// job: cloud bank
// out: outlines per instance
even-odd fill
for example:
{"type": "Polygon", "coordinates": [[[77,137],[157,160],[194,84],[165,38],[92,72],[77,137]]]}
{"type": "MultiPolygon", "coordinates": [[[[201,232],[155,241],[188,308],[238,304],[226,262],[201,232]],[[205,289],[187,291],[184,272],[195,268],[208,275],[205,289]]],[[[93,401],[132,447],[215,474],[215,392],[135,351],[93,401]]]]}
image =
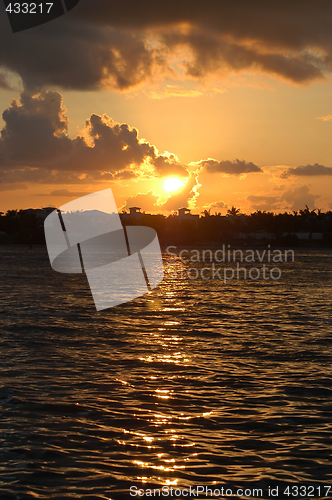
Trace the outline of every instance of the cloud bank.
{"type": "Polygon", "coordinates": [[[230,175],[239,175],[258,172],[264,172],[261,168],[251,162],[240,161],[239,159],[232,161],[227,160],[225,161],[219,161],[211,159],[207,160],[202,160],[199,164],[203,166],[207,173],[212,173],[210,174],[218,173],[230,175]]]}
{"type": "Polygon", "coordinates": [[[62,100],[62,96],[58,92],[44,90],[34,95],[26,91],[20,93],[18,100],[12,99],[9,107],[2,114],[5,125],[0,134],[0,178],[5,177],[7,182],[32,182],[54,184],[88,183],[158,176],[162,178],[172,173],[187,178],[188,172],[185,166],[179,163],[175,155],[168,153],[159,156],[156,148],[148,142],[139,138],[138,130],[126,124],[119,124],[106,115],[100,116],[92,113],[79,135],[71,140],[68,135],[69,122],[62,100]]]}
{"type": "MultiPolygon", "coordinates": [[[[110,0],[81,0],[76,8],[42,28],[38,27],[12,35],[4,9],[0,9],[0,44],[7,49],[0,52],[0,67],[15,73],[22,78],[25,88],[42,88],[46,86],[55,86],[67,89],[93,89],[105,87],[124,91],[145,83],[170,76],[200,80],[210,75],[221,78],[240,73],[257,73],[275,76],[297,84],[306,84],[326,77],[332,70],[332,33],[331,29],[332,3],[328,0],[301,0],[270,2],[263,0],[225,0],[198,2],[171,0],[165,3],[148,0],[125,0],[121,3],[110,0]]],[[[7,85],[5,81],[0,78],[0,85],[7,85]]]]}
{"type": "Polygon", "coordinates": [[[285,179],[291,176],[301,177],[302,176],[332,176],[332,167],[327,167],[316,163],[313,165],[309,164],[305,166],[291,167],[282,173],[280,177],[285,179]]]}

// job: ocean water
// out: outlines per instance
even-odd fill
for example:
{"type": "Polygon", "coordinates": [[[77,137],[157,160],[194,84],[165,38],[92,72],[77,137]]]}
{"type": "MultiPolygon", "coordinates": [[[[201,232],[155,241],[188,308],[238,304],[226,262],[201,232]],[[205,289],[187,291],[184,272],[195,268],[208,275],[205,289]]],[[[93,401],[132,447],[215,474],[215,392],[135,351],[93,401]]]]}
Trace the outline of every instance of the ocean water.
{"type": "MultiPolygon", "coordinates": [[[[301,485],[307,488],[299,498],[325,497],[324,486],[332,485],[331,436],[332,402],[332,250],[303,249],[295,251],[295,262],[283,263],[281,280],[236,280],[228,281],[183,279],[173,271],[183,266],[175,259],[165,263],[166,279],[156,290],[132,302],[96,313],[85,276],[56,274],[50,267],[44,247],[0,246],[0,361],[0,499],[134,499],[133,485],[142,490],[168,488],[168,498],[189,498],[174,490],[206,485],[214,489],[229,488],[237,499],[251,496],[236,494],[236,488],[262,488],[264,498],[270,498],[269,488],[278,488],[278,498],[295,498],[295,488],[287,495],[287,486],[301,485]]],[[[209,498],[200,492],[191,498],[209,498]]]]}

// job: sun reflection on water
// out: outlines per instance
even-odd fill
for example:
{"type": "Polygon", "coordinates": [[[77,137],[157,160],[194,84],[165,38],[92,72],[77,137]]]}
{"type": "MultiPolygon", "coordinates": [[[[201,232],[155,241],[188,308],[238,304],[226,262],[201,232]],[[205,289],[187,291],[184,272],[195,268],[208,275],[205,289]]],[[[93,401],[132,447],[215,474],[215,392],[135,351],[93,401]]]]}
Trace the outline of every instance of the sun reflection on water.
{"type": "Polygon", "coordinates": [[[302,253],[303,261],[277,286],[248,283],[192,282],[167,277],[160,287],[146,296],[100,314],[92,313],[91,293],[81,289],[71,277],[59,275],[56,292],[49,293],[57,277],[49,276],[50,288],[44,288],[49,265],[36,250],[35,267],[32,252],[28,256],[15,249],[15,268],[0,267],[1,274],[8,277],[0,312],[5,333],[0,339],[3,367],[0,399],[3,411],[5,429],[0,438],[7,460],[1,465],[8,476],[7,489],[12,498],[19,497],[30,476],[35,495],[64,499],[68,484],[73,494],[81,490],[84,480],[84,495],[105,498],[105,481],[115,488],[106,494],[113,498],[127,498],[128,487],[135,481],[151,485],[193,485],[205,480],[208,484],[235,481],[243,482],[263,477],[276,481],[282,477],[289,482],[329,481],[331,449],[327,436],[330,429],[331,392],[331,285],[326,281],[331,275],[331,254],[314,253],[312,258],[302,253]],[[312,282],[304,283],[310,270],[312,282]]]}

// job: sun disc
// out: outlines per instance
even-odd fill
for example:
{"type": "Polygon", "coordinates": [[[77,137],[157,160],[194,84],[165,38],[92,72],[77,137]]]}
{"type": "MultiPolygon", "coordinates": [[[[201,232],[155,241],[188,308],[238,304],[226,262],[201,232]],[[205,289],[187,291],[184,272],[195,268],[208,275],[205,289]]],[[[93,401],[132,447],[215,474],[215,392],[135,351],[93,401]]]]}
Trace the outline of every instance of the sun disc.
{"type": "Polygon", "coordinates": [[[168,192],[174,191],[179,189],[183,186],[183,182],[178,178],[174,177],[169,177],[171,178],[167,178],[164,182],[164,189],[168,192]]]}

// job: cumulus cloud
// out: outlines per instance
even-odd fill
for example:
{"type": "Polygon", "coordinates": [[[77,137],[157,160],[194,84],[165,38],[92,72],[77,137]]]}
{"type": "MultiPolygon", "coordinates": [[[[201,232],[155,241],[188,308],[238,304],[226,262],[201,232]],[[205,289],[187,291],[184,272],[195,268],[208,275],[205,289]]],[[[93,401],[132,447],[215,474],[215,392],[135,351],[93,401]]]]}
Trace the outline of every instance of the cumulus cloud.
{"type": "Polygon", "coordinates": [[[299,210],[304,209],[306,205],[311,209],[315,207],[315,202],[320,196],[309,193],[309,185],[304,185],[293,189],[290,189],[284,193],[280,198],[285,201],[289,204],[291,210],[299,210]]]}
{"type": "Polygon", "coordinates": [[[0,165],[6,165],[10,166],[21,165],[34,167],[40,165],[64,154],[69,154],[71,147],[71,142],[67,135],[68,125],[68,119],[65,115],[65,110],[62,103],[62,97],[58,92],[50,91],[42,91],[39,95],[33,96],[26,92],[21,92],[19,100],[12,99],[9,108],[4,111],[2,116],[6,126],[1,130],[0,141],[0,165]]]}
{"type": "Polygon", "coordinates": [[[62,100],[61,93],[44,90],[36,94],[27,91],[21,92],[18,99],[12,99],[9,107],[3,113],[4,126],[0,134],[0,173],[14,180],[11,182],[23,181],[52,183],[67,183],[98,182],[112,180],[128,180],[145,176],[166,176],[170,174],[186,177],[188,173],[186,167],[179,162],[175,155],[168,153],[159,156],[157,149],[148,142],[139,138],[138,130],[126,124],[119,124],[106,115],[101,116],[92,114],[79,134],[72,140],[68,135],[69,122],[62,100]]]}
{"type": "Polygon", "coordinates": [[[305,166],[291,167],[282,173],[280,177],[285,179],[291,176],[328,176],[332,175],[332,167],[327,167],[316,163],[313,165],[309,164],[305,166]]]}
{"type": "Polygon", "coordinates": [[[81,135],[73,140],[71,153],[67,156],[65,161],[58,165],[59,168],[72,171],[77,170],[84,172],[98,171],[105,172],[118,172],[130,168],[137,167],[150,160],[155,160],[157,156],[155,148],[147,142],[141,141],[138,136],[138,130],[126,124],[120,124],[115,122],[106,115],[100,116],[94,114],[87,120],[81,135]]]}
{"type": "Polygon", "coordinates": [[[156,173],[162,177],[170,175],[176,175],[181,177],[185,177],[188,175],[188,171],[186,167],[180,163],[175,155],[168,153],[166,153],[157,157],[153,160],[153,164],[155,168],[156,173]]]}
{"type": "Polygon", "coordinates": [[[238,0],[231,2],[224,0],[186,3],[170,0],[166,3],[149,0],[128,0],[116,5],[108,0],[94,0],[94,2],[80,2],[74,10],[48,24],[46,29],[38,27],[17,33],[13,36],[4,9],[0,9],[0,45],[7,48],[0,55],[0,66],[20,75],[26,87],[35,88],[54,86],[70,89],[93,89],[103,87],[126,90],[141,84],[171,75],[181,77],[184,71],[189,79],[201,79],[210,74],[223,78],[231,74],[243,72],[258,72],[275,76],[297,83],[305,83],[324,78],[332,69],[332,35],[330,25],[332,5],[329,0],[290,2],[283,1],[273,2],[238,0]]]}
{"type": "Polygon", "coordinates": [[[219,161],[212,159],[207,160],[203,160],[198,163],[205,168],[206,172],[211,173],[220,173],[230,175],[239,175],[256,172],[264,172],[261,168],[251,162],[240,161],[239,159],[232,161],[227,160],[225,161],[219,161]]]}

